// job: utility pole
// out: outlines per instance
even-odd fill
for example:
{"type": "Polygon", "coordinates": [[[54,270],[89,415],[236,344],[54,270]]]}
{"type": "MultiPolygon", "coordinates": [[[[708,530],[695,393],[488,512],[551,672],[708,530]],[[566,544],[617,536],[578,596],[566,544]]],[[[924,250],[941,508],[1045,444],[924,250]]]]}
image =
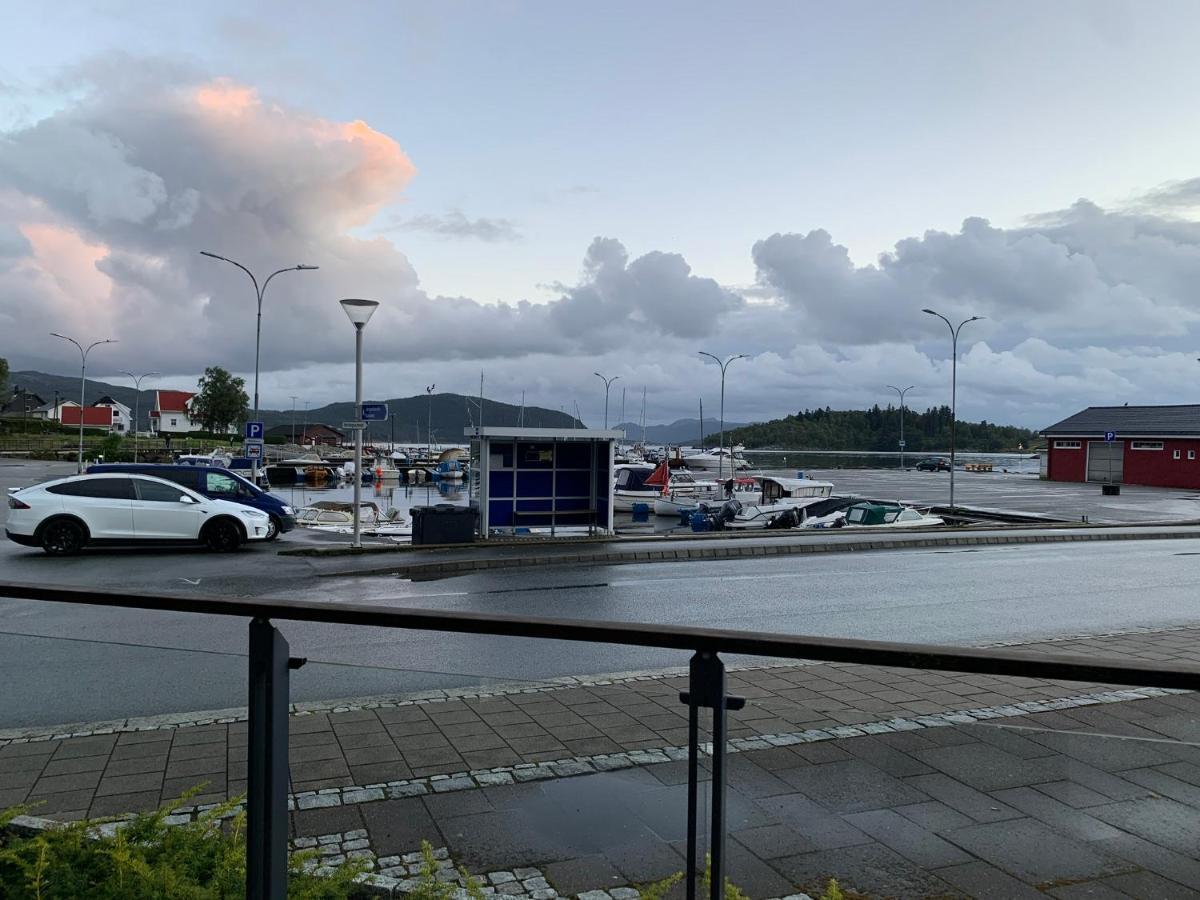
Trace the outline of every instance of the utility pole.
{"type": "Polygon", "coordinates": [[[294,446],[296,443],[296,431],[295,427],[296,421],[296,402],[298,397],[293,395],[289,395],[292,402],[291,433],[291,442],[294,446]]]}
{"type": "Polygon", "coordinates": [[[900,404],[899,414],[900,420],[900,435],[899,439],[900,459],[900,469],[904,470],[904,454],[906,446],[904,432],[904,395],[915,386],[911,385],[903,389],[890,385],[885,385],[890,389],[898,393],[900,404]]]}
{"type": "MultiPolygon", "coordinates": [[[[712,358],[721,368],[720,417],[720,446],[718,462],[718,481],[723,480],[724,445],[724,410],[725,376],[728,366],[737,359],[748,358],[747,354],[738,354],[730,357],[724,361],[712,354],[704,351],[699,351],[700,355],[712,358]]],[[[731,477],[734,473],[731,457],[731,477]]]]}

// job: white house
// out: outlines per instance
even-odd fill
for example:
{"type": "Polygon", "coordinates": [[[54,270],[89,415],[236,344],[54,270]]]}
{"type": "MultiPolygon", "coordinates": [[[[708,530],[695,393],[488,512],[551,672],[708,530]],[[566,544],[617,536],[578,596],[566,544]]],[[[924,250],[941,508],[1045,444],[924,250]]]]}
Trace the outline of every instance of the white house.
{"type": "Polygon", "coordinates": [[[112,410],[112,423],[110,429],[112,433],[123,434],[130,433],[134,427],[132,411],[128,406],[115,400],[111,396],[105,395],[93,403],[93,407],[104,407],[112,410]]]}
{"type": "Polygon", "coordinates": [[[150,413],[150,428],[152,433],[165,435],[182,434],[202,430],[202,424],[192,419],[192,403],[196,395],[192,392],[173,390],[156,390],[154,405],[150,413]]]}

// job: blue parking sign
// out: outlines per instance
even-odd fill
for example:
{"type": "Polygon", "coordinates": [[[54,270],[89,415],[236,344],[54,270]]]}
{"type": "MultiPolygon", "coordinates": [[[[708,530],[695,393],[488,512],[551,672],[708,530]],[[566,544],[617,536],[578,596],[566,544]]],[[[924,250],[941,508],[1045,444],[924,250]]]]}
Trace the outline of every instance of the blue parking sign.
{"type": "Polygon", "coordinates": [[[261,440],[264,436],[264,422],[253,422],[249,421],[245,423],[244,437],[248,440],[261,440]]]}
{"type": "Polygon", "coordinates": [[[1106,431],[1103,439],[1107,442],[1111,442],[1115,441],[1116,437],[1116,433],[1113,431],[1106,431]]]}

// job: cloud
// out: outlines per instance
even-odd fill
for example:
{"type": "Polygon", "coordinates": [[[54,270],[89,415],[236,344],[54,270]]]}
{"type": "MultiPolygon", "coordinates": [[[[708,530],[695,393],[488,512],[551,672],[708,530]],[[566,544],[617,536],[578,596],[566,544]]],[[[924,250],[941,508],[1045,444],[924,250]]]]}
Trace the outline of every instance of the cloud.
{"type": "Polygon", "coordinates": [[[505,218],[481,218],[470,219],[461,210],[452,210],[442,215],[425,214],[405,219],[397,219],[392,227],[398,230],[427,232],[448,239],[476,239],[490,243],[519,241],[521,237],[514,222],[505,218]]]}
{"type": "MultiPolygon", "coordinates": [[[[202,248],[241,261],[260,276],[299,263],[321,266],[316,272],[286,272],[271,281],[263,306],[262,378],[268,403],[296,393],[318,403],[345,395],[353,335],[336,302],[342,296],[372,296],[382,304],[367,333],[369,381],[376,396],[412,395],[432,379],[472,392],[484,368],[490,395],[558,408],[577,402],[591,422],[603,414],[592,371],[620,374],[619,389],[647,390],[650,421],[693,415],[701,394],[715,410],[719,377],[695,352],[752,354],[730,369],[725,406],[729,419],[766,418],[811,405],[857,406],[889,401],[883,384],[916,384],[913,405],[947,402],[950,359],[945,327],[919,311],[930,306],[952,317],[987,316],[963,330],[959,361],[960,409],[968,416],[1040,426],[1091,402],[1185,402],[1193,399],[1195,332],[1200,311],[1200,224],[1176,216],[1200,190],[1198,178],[1171,184],[1124,209],[1103,209],[1085,200],[1005,229],[971,217],[959,228],[903,238],[871,265],[855,265],[845,247],[823,228],[768,234],[748,249],[757,280],[742,292],[718,283],[670,248],[631,250],[615,236],[597,236],[582,252],[578,277],[553,284],[549,302],[482,303],[468,297],[430,297],[400,246],[383,236],[360,236],[390,215],[419,170],[397,140],[362,120],[335,121],[182,65],[114,56],[81,65],[55,82],[63,100],[44,118],[0,132],[0,333],[22,335],[2,350],[15,364],[66,371],[76,364],[49,331],[121,341],[96,351],[89,370],[156,369],[187,384],[207,365],[219,364],[252,376],[256,296],[243,271],[199,255],[202,248]]],[[[451,212],[399,220],[410,228],[501,243],[517,235],[513,221],[451,212]]],[[[530,272],[531,285],[549,273],[530,272]]]]}

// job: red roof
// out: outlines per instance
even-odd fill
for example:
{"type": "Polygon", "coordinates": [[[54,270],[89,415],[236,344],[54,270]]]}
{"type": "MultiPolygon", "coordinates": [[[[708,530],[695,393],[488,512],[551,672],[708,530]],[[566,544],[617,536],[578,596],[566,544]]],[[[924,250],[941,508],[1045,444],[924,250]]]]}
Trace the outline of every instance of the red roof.
{"type": "Polygon", "coordinates": [[[159,390],[157,394],[157,409],[162,412],[183,413],[187,411],[187,403],[195,396],[192,392],[169,390],[159,390]]]}
{"type": "MultiPolygon", "coordinates": [[[[113,423],[113,408],[105,406],[106,407],[84,407],[83,412],[83,425],[97,427],[111,427],[113,423]]],[[[61,424],[70,425],[78,426],[80,422],[80,408],[76,406],[64,406],[61,410],[61,424]]]]}

